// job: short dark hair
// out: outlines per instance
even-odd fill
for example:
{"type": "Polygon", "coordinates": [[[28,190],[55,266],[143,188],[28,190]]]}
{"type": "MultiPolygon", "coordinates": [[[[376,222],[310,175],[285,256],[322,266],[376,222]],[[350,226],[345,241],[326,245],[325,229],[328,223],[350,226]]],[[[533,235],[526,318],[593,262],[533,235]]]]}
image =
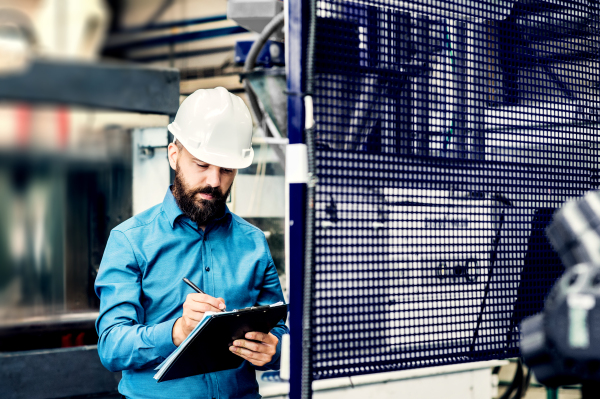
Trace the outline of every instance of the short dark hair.
{"type": "Polygon", "coordinates": [[[175,138],[174,141],[174,145],[175,143],[179,151],[181,151],[183,148],[183,146],[180,141],[175,138]]]}

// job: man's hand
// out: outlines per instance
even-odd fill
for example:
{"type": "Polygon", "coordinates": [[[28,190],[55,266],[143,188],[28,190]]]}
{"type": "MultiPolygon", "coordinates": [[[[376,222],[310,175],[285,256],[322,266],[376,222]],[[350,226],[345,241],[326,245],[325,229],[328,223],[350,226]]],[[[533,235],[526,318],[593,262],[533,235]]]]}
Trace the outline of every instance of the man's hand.
{"type": "Polygon", "coordinates": [[[247,360],[255,366],[263,366],[271,361],[276,352],[276,348],[279,341],[277,337],[270,333],[266,334],[259,332],[250,332],[245,334],[245,339],[239,339],[234,341],[233,344],[229,349],[235,354],[247,360]]]}
{"type": "Polygon", "coordinates": [[[201,321],[204,316],[204,313],[209,311],[216,312],[222,311],[226,306],[223,298],[215,298],[206,294],[192,293],[187,295],[186,300],[183,305],[183,315],[174,324],[172,332],[172,338],[174,345],[179,346],[191,332],[197,324],[201,321]]]}

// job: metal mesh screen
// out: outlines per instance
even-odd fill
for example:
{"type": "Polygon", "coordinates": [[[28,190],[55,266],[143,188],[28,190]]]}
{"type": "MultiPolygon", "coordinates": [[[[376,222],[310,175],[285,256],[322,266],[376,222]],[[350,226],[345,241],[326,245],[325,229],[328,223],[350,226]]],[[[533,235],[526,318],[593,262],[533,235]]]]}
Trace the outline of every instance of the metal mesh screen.
{"type": "Polygon", "coordinates": [[[313,330],[313,374],[316,379],[518,356],[519,324],[523,318],[540,311],[549,288],[564,270],[543,231],[562,202],[597,187],[598,20],[595,0],[393,1],[363,1],[321,0],[317,2],[317,29],[315,107],[318,183],[316,204],[314,325],[313,330]]]}

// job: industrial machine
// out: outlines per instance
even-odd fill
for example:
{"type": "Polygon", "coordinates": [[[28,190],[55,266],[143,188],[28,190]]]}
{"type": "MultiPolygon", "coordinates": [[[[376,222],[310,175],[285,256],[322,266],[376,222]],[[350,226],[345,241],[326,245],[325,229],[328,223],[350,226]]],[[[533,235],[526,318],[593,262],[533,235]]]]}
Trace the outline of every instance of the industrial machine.
{"type": "MultiPolygon", "coordinates": [[[[4,5],[0,12],[0,126],[0,398],[30,398],[71,397],[81,395],[114,394],[121,374],[108,372],[100,363],[95,345],[98,339],[94,326],[99,304],[93,286],[108,235],[113,227],[130,217],[133,212],[132,202],[134,158],[139,150],[133,147],[132,130],[119,124],[119,114],[107,115],[109,111],[174,115],[179,105],[179,73],[172,69],[158,69],[96,61],[110,17],[103,2],[58,2],[42,0],[4,5]]],[[[161,138],[167,143],[166,130],[161,138]]]]}
{"type": "Polygon", "coordinates": [[[595,37],[598,25],[597,1],[558,2],[551,0],[491,2],[341,2],[335,0],[290,4],[286,45],[303,53],[288,58],[288,148],[306,143],[307,179],[290,179],[290,236],[304,232],[305,241],[291,240],[291,277],[302,278],[304,288],[292,289],[290,301],[304,301],[291,316],[292,362],[291,391],[308,398],[313,380],[519,356],[520,320],[541,311],[547,294],[565,269],[543,233],[556,209],[565,201],[596,188],[597,155],[595,82],[587,79],[597,68],[595,37]],[[301,23],[293,19],[293,15],[307,16],[301,23]],[[302,208],[295,197],[306,195],[302,208]]]}
{"type": "MultiPolygon", "coordinates": [[[[291,341],[290,396],[310,397],[312,381],[520,356],[518,336],[529,328],[522,320],[541,311],[548,294],[565,269],[544,233],[557,209],[566,201],[598,187],[597,105],[598,0],[521,0],[451,1],[229,0],[227,13],[239,26],[217,26],[204,31],[183,31],[191,24],[233,24],[222,14],[193,21],[155,22],[169,2],[165,2],[144,27],[123,32],[135,39],[110,38],[103,54],[135,61],[182,65],[190,54],[209,57],[242,70],[243,90],[256,122],[257,143],[270,146],[287,175],[286,276],[289,285],[291,341]],[[235,46],[185,47],[190,42],[238,33],[245,35],[235,46]]],[[[110,128],[115,150],[101,160],[7,151],[0,158],[0,195],[5,223],[0,228],[0,351],[0,377],[17,364],[29,364],[32,373],[16,387],[1,383],[13,393],[29,388],[30,398],[54,388],[57,396],[85,395],[114,385],[116,376],[103,374],[98,385],[85,392],[78,384],[62,387],[31,383],[38,366],[72,359],[72,370],[102,373],[103,368],[82,369],[95,350],[82,345],[94,343],[95,296],[91,287],[109,229],[146,205],[131,192],[151,175],[136,178],[134,152],[149,160],[165,146],[161,130],[125,132],[110,128]],[[17,349],[34,349],[32,341],[45,351],[14,354],[17,349]]],[[[179,72],[172,70],[50,60],[19,57],[25,72],[16,74],[12,63],[0,77],[0,98],[11,102],[73,104],[96,108],[174,115],[180,98],[179,72]]],[[[595,268],[589,266],[567,271],[587,283],[557,286],[554,302],[564,308],[571,289],[589,297],[595,268]]],[[[11,52],[33,45],[25,28],[0,38],[13,44],[11,52]]],[[[582,299],[572,317],[581,322],[590,300],[582,299]]],[[[579,329],[573,337],[580,350],[586,337],[579,329]]],[[[256,168],[257,182],[265,176],[266,164],[256,168]]],[[[547,327],[537,319],[536,332],[547,327]]],[[[17,106],[16,116],[30,112],[17,106]]],[[[552,317],[571,317],[568,311],[552,317]]],[[[109,1],[116,13],[119,2],[109,1]]],[[[574,373],[575,366],[559,372],[574,373]]]]}

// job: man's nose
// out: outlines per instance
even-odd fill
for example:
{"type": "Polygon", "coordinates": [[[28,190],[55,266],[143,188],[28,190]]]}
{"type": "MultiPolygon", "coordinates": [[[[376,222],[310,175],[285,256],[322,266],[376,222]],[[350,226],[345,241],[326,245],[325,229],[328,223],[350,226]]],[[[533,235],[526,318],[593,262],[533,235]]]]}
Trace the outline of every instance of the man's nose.
{"type": "Polygon", "coordinates": [[[207,185],[211,186],[212,187],[219,187],[220,185],[220,171],[218,167],[211,166],[208,171],[207,170],[208,174],[206,181],[207,185]]]}

